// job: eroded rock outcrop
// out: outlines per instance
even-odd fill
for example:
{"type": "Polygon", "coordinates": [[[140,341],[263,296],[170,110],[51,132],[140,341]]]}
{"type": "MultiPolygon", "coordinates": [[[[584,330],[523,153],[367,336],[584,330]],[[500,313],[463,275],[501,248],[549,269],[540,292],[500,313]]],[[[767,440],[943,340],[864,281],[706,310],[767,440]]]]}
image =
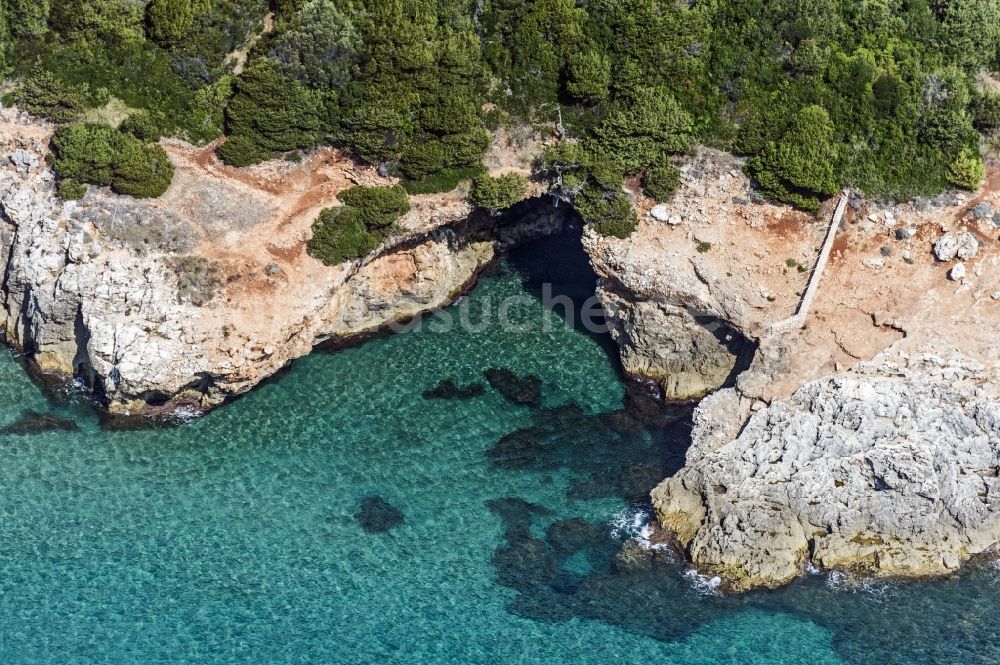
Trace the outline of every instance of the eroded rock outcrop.
{"type": "MultiPolygon", "coordinates": [[[[808,563],[827,569],[844,569],[874,576],[924,576],[950,573],[971,557],[994,548],[1000,539],[1000,412],[994,376],[982,365],[957,359],[946,361],[931,356],[880,358],[846,373],[817,380],[754,414],[736,438],[728,441],[704,431],[689,452],[686,467],[654,490],[652,497],[659,523],[671,532],[699,569],[722,577],[733,591],[784,584],[801,574],[808,563]]],[[[733,422],[735,390],[702,403],[696,423],[733,422]]]]}
{"type": "Polygon", "coordinates": [[[470,284],[499,251],[524,240],[560,229],[564,211],[539,213],[527,224],[507,225],[502,218],[474,217],[464,199],[455,193],[414,197],[412,211],[400,221],[401,229],[365,260],[327,267],[304,251],[312,223],[321,208],[338,204],[336,194],[354,184],[380,184],[387,180],[330,150],[320,150],[302,164],[272,162],[250,169],[231,169],[218,162],[209,149],[201,151],[179,142],[165,145],[175,165],[175,180],[163,198],[139,201],[93,187],[82,201],[64,202],[55,196],[53,174],[43,161],[51,128],[28,123],[6,110],[0,120],[0,259],[6,270],[0,321],[7,342],[24,350],[43,375],[84,378],[112,413],[139,415],[203,411],[249,389],[322,341],[353,338],[446,304],[470,284]]]}

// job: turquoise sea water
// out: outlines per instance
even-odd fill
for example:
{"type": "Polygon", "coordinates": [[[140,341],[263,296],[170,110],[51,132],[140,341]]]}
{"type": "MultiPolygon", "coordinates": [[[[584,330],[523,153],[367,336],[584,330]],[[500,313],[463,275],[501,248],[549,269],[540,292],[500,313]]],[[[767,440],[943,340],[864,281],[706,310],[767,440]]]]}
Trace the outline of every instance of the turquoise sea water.
{"type": "MultiPolygon", "coordinates": [[[[836,577],[814,576],[783,591],[723,599],[674,561],[624,573],[613,565],[615,550],[644,506],[630,503],[653,479],[676,468],[685,444],[686,423],[663,421],[642,429],[620,413],[626,391],[605,341],[558,325],[558,318],[529,296],[510,312],[530,329],[513,333],[491,323],[480,332],[423,330],[387,337],[339,353],[315,353],[263,387],[197,421],[172,429],[106,432],[90,409],[74,400],[50,403],[6,355],[0,361],[0,425],[14,421],[25,408],[72,417],[81,429],[0,437],[0,663],[673,663],[994,663],[1000,661],[1000,593],[989,565],[951,582],[846,587],[836,577]],[[425,400],[420,393],[450,377],[463,386],[494,366],[542,378],[542,407],[514,406],[492,390],[466,400],[425,400]],[[404,521],[382,532],[365,531],[357,518],[362,499],[376,495],[402,513],[404,521]]],[[[495,311],[502,297],[528,293],[553,276],[570,276],[557,289],[581,297],[593,288],[570,237],[528,246],[500,274],[485,278],[465,303],[474,322],[495,311]]]]}

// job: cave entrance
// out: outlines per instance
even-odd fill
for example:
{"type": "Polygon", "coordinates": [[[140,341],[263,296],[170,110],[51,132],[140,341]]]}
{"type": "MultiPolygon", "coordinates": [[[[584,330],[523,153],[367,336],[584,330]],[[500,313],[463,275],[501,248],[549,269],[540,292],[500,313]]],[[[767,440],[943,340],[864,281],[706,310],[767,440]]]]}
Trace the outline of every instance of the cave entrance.
{"type": "Polygon", "coordinates": [[[620,362],[617,344],[611,337],[608,321],[601,303],[596,294],[598,278],[582,245],[583,222],[579,215],[568,206],[556,207],[545,205],[548,210],[539,210],[539,203],[521,210],[517,206],[507,213],[511,224],[528,215],[555,214],[563,219],[557,232],[532,239],[514,248],[508,255],[508,265],[520,275],[525,292],[539,300],[545,308],[560,316],[567,326],[594,339],[620,370],[620,362]]]}

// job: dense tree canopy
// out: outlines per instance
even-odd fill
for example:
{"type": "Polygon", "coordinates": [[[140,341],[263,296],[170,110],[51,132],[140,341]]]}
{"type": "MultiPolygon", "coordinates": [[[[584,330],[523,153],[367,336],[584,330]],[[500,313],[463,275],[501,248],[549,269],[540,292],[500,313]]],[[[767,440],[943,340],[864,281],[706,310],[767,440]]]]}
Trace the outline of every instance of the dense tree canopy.
{"type": "Polygon", "coordinates": [[[749,156],[748,170],[762,194],[808,208],[844,186],[859,188],[870,195],[899,198],[936,193],[951,184],[973,188],[982,169],[981,137],[1000,133],[1000,100],[981,77],[1000,66],[1000,0],[391,0],[0,0],[0,68],[20,81],[19,103],[32,112],[65,123],[116,97],[135,113],[126,130],[146,140],[162,133],[205,143],[226,130],[220,156],[239,166],[322,144],[339,145],[401,179],[410,193],[442,190],[481,173],[481,160],[491,141],[486,126],[532,125],[545,136],[559,135],[565,145],[548,154],[539,168],[553,178],[555,194],[576,201],[584,216],[619,234],[631,224],[622,204],[622,177],[638,176],[648,194],[662,200],[676,187],[675,163],[698,142],[749,156]],[[234,77],[232,52],[252,44],[246,67],[234,77]],[[264,15],[275,12],[273,30],[263,36],[264,15]]]}

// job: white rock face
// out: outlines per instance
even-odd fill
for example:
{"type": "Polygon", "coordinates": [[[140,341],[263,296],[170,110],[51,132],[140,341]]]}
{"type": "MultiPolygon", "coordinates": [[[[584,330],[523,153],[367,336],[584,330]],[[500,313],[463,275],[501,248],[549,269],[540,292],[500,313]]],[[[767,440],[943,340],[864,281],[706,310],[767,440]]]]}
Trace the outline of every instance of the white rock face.
{"type": "Polygon", "coordinates": [[[965,278],[966,274],[966,267],[964,263],[958,263],[953,266],[950,270],[948,274],[949,278],[953,281],[960,281],[965,278]]]}
{"type": "Polygon", "coordinates": [[[967,231],[953,233],[946,233],[937,240],[933,249],[935,257],[940,261],[950,261],[956,258],[962,261],[966,261],[975,257],[979,249],[979,242],[975,235],[967,231]]]}
{"type": "MultiPolygon", "coordinates": [[[[878,576],[927,576],[951,572],[972,556],[994,547],[1000,540],[1000,403],[985,383],[982,366],[926,357],[864,363],[848,373],[818,380],[753,415],[739,436],[725,444],[703,431],[688,453],[687,467],[653,491],[653,502],[661,525],[672,532],[689,553],[694,564],[706,572],[722,576],[733,591],[785,584],[800,574],[808,561],[820,568],[845,569],[878,576]]],[[[700,408],[725,414],[702,413],[705,422],[733,422],[728,412],[740,409],[731,396],[719,395],[700,408]]]]}
{"type": "Polygon", "coordinates": [[[656,220],[663,222],[667,222],[670,218],[669,207],[663,204],[658,204],[651,209],[650,214],[656,220]]]}
{"type": "MultiPolygon", "coordinates": [[[[267,187],[254,187],[183,162],[168,193],[156,200],[137,200],[94,187],[81,202],[63,202],[54,195],[54,176],[44,164],[45,130],[22,125],[14,132],[0,120],[0,257],[6,276],[0,302],[0,326],[9,345],[25,349],[39,372],[63,378],[84,376],[112,412],[129,416],[205,410],[247,390],[326,339],[348,338],[447,304],[504,245],[559,229],[562,217],[540,218],[534,226],[470,228],[463,223],[470,210],[464,202],[417,201],[407,230],[365,260],[329,268],[305,253],[305,240],[319,207],[298,213],[295,188],[288,202],[267,190],[298,175],[241,173],[241,177],[262,179],[267,187]],[[283,204],[292,208],[292,216],[278,217],[274,211],[283,204]]],[[[352,185],[342,172],[353,167],[320,155],[317,160],[329,179],[340,177],[339,190],[352,185]]],[[[328,187],[320,192],[331,201],[339,189],[328,187]]]]}
{"type": "Polygon", "coordinates": [[[32,153],[22,149],[17,149],[10,155],[9,159],[19,173],[25,174],[38,166],[39,162],[37,156],[32,153]]]}

